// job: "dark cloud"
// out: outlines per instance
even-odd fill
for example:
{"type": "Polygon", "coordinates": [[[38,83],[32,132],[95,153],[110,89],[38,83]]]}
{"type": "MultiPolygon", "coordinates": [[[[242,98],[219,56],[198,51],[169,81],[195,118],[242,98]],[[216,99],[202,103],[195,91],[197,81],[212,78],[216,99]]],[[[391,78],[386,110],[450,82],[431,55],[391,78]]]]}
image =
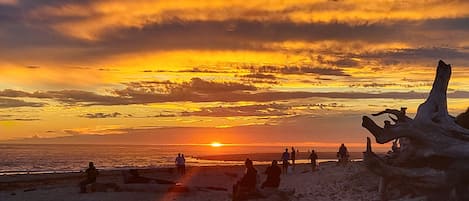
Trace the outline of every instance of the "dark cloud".
{"type": "Polygon", "coordinates": [[[29,65],[25,67],[31,69],[37,69],[41,67],[39,66],[33,65],[29,65]]]}
{"type": "Polygon", "coordinates": [[[217,107],[204,107],[199,110],[200,111],[184,112],[180,115],[184,116],[200,116],[221,117],[244,116],[278,116],[289,115],[287,111],[291,107],[289,106],[278,104],[272,103],[274,104],[261,104],[241,106],[237,106],[225,107],[221,106],[217,107]]]}
{"type": "Polygon", "coordinates": [[[247,83],[256,84],[264,84],[275,85],[279,84],[278,78],[274,75],[270,74],[256,73],[252,73],[248,74],[237,76],[241,78],[240,80],[247,83]]]}
{"type": "MultiPolygon", "coordinates": [[[[421,46],[434,45],[434,41],[438,41],[439,45],[457,46],[469,36],[469,17],[429,19],[423,20],[395,20],[355,23],[350,23],[337,21],[304,23],[294,22],[287,19],[265,20],[237,20],[231,19],[223,21],[216,20],[196,21],[189,21],[176,18],[165,18],[164,22],[152,23],[147,23],[142,27],[126,27],[107,29],[103,33],[97,34],[98,40],[92,41],[74,38],[58,32],[52,28],[58,24],[78,22],[104,16],[80,16],[28,17],[24,14],[41,5],[64,6],[70,2],[50,1],[29,2],[21,2],[21,7],[0,8],[0,40],[3,45],[0,49],[4,53],[3,58],[22,58],[26,55],[43,59],[61,59],[68,60],[99,59],[105,56],[129,52],[185,49],[212,50],[280,50],[270,47],[269,43],[289,41],[304,41],[308,42],[329,41],[357,41],[373,43],[399,42],[421,46]],[[50,55],[42,55],[44,48],[51,48],[59,50],[50,55]],[[67,49],[71,51],[58,51],[67,49]]],[[[357,66],[357,62],[347,58],[343,58],[332,62],[339,67],[357,66]]],[[[86,6],[87,2],[77,3],[86,6]]],[[[285,12],[292,12],[287,8],[285,12]]]]}
{"type": "Polygon", "coordinates": [[[42,119],[32,118],[16,118],[11,120],[16,121],[37,121],[42,119]]]}
{"type": "Polygon", "coordinates": [[[376,60],[385,65],[410,64],[418,63],[433,67],[435,62],[433,62],[441,59],[451,61],[452,64],[458,66],[469,66],[469,61],[465,58],[469,58],[469,51],[464,48],[466,47],[421,47],[419,48],[413,48],[391,49],[379,51],[361,53],[357,54],[352,54],[349,56],[370,60],[376,60]]]}
{"type": "Polygon", "coordinates": [[[448,97],[455,98],[469,98],[469,92],[467,91],[454,91],[453,93],[449,93],[448,96],[448,97]]]}
{"type": "Polygon", "coordinates": [[[197,78],[192,78],[190,82],[174,83],[169,81],[159,82],[135,82],[127,84],[127,88],[119,90],[115,90],[112,92],[121,97],[137,98],[137,99],[151,102],[156,101],[166,102],[171,101],[185,100],[189,101],[202,102],[211,101],[211,99],[218,99],[217,96],[246,93],[246,91],[255,91],[257,90],[256,86],[233,82],[220,82],[208,81],[197,78]]]}
{"type": "Polygon", "coordinates": [[[271,74],[255,73],[250,73],[252,74],[241,75],[240,77],[248,78],[261,79],[265,79],[274,80],[278,78],[276,76],[271,74]]]}
{"type": "MultiPolygon", "coordinates": [[[[320,22],[312,23],[298,23],[285,20],[277,21],[253,21],[239,20],[217,21],[183,21],[176,19],[156,24],[150,24],[142,28],[127,28],[107,33],[103,36],[104,40],[100,41],[98,45],[117,51],[169,49],[211,49],[232,50],[241,49],[264,50],[272,49],[264,44],[275,42],[292,41],[302,41],[313,42],[329,40],[338,41],[365,41],[369,43],[380,43],[400,41],[406,43],[421,44],[430,44],[424,39],[440,39],[441,43],[458,44],[447,38],[448,34],[455,31],[463,31],[461,35],[468,36],[464,31],[469,28],[469,24],[464,24],[469,18],[457,18],[455,19],[441,19],[418,21],[405,21],[407,20],[356,24],[352,24],[337,22],[324,23],[320,22]]],[[[357,65],[354,61],[344,59],[336,62],[347,67],[357,65]]],[[[463,40],[464,36],[459,36],[458,40],[463,40]]]]}
{"type": "Polygon", "coordinates": [[[13,118],[13,115],[0,115],[0,121],[38,121],[42,119],[34,118],[13,118]]]}
{"type": "Polygon", "coordinates": [[[111,105],[118,104],[123,105],[128,104],[132,104],[131,100],[124,98],[115,96],[101,95],[92,92],[77,90],[72,90],[50,91],[37,91],[32,93],[16,90],[6,89],[0,92],[0,96],[7,97],[22,97],[44,99],[51,99],[59,101],[65,103],[69,104],[82,103],[98,103],[104,105],[110,104],[111,105]]]}
{"type": "Polygon", "coordinates": [[[115,118],[121,116],[122,116],[122,114],[117,112],[113,112],[115,113],[88,113],[84,115],[81,116],[81,117],[93,119],[98,118],[98,119],[101,118],[115,118]]]}
{"type": "Polygon", "coordinates": [[[206,67],[202,68],[194,67],[196,68],[181,70],[145,70],[142,72],[151,73],[151,72],[158,73],[206,73],[210,74],[227,73],[237,73],[233,71],[220,70],[216,70],[208,69],[211,67],[206,67]]]}
{"type": "Polygon", "coordinates": [[[162,118],[169,117],[175,117],[179,115],[173,114],[168,114],[160,113],[160,114],[148,116],[144,118],[157,118],[164,117],[162,118]]]}
{"type": "MultiPolygon", "coordinates": [[[[147,81],[127,83],[125,88],[121,89],[111,89],[107,90],[113,95],[103,95],[88,91],[72,90],[27,92],[8,89],[0,91],[0,97],[20,98],[23,97],[27,98],[50,99],[58,101],[67,104],[96,105],[121,105],[187,101],[196,102],[237,102],[242,101],[265,102],[316,97],[360,99],[379,98],[404,99],[424,99],[428,93],[413,92],[385,92],[381,93],[349,92],[331,92],[275,91],[264,89],[260,89],[252,85],[233,82],[222,82],[208,81],[197,78],[193,78],[190,82],[176,83],[169,81],[147,81]]],[[[21,100],[5,98],[0,98],[0,107],[20,107],[24,106],[37,107],[45,106],[43,103],[32,103],[21,100]]],[[[452,93],[448,93],[448,97],[453,98],[468,98],[469,92],[463,91],[457,91],[452,93]]],[[[382,86],[380,84],[366,83],[361,86],[376,87],[382,86]]],[[[289,72],[298,72],[296,69],[289,72]]]]}
{"type": "MultiPolygon", "coordinates": [[[[364,87],[365,88],[377,88],[390,87],[395,86],[403,88],[411,88],[428,86],[432,86],[432,82],[428,81],[426,82],[414,82],[410,84],[406,84],[390,83],[381,83],[371,82],[357,83],[353,83],[349,85],[349,87],[354,88],[364,87]]],[[[453,94],[453,98],[454,96],[456,94],[453,94]]]]}
{"type": "Polygon", "coordinates": [[[78,131],[72,130],[65,129],[67,130],[63,130],[64,133],[72,136],[77,136],[82,135],[84,134],[78,131]]]}
{"type": "Polygon", "coordinates": [[[350,76],[349,74],[345,73],[342,69],[334,68],[313,67],[303,66],[286,66],[282,67],[276,66],[262,66],[260,67],[249,67],[245,68],[256,74],[261,73],[267,73],[288,74],[306,74],[323,75],[344,76],[350,76]]]}
{"type": "Polygon", "coordinates": [[[0,98],[0,108],[4,108],[21,107],[42,107],[46,105],[44,103],[28,102],[21,100],[6,98],[0,98]]]}
{"type": "Polygon", "coordinates": [[[339,58],[341,59],[334,60],[330,60],[324,61],[326,60],[320,60],[320,63],[334,66],[341,67],[358,67],[360,66],[360,62],[357,61],[349,58],[339,58]]]}

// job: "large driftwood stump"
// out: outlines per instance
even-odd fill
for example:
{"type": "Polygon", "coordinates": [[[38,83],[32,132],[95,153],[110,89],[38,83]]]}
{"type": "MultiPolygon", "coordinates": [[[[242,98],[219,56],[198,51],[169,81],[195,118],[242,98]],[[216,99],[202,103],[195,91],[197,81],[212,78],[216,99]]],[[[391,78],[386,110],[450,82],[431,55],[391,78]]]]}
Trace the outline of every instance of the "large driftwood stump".
{"type": "Polygon", "coordinates": [[[451,74],[451,66],[439,60],[434,82],[427,100],[419,106],[414,119],[406,116],[404,110],[387,109],[372,116],[388,114],[391,120],[384,122],[384,127],[379,127],[370,117],[363,116],[362,126],[368,130],[375,138],[377,143],[383,144],[398,139],[405,143],[401,144],[401,148],[390,160],[378,156],[372,152],[371,141],[367,138],[367,149],[364,155],[365,164],[371,171],[389,181],[399,181],[411,187],[427,193],[430,199],[442,199],[469,200],[467,196],[467,183],[469,183],[469,129],[463,128],[455,122],[455,118],[448,114],[447,105],[447,89],[451,74]]]}

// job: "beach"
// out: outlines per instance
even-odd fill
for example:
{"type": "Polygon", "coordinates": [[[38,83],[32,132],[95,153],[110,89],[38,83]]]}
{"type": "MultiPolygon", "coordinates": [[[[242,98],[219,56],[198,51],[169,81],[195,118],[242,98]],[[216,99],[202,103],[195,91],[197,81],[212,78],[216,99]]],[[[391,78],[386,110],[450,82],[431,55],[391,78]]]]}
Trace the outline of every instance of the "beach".
{"type": "MultiPolygon", "coordinates": [[[[119,192],[115,192],[112,188],[97,188],[97,192],[79,193],[78,183],[85,177],[80,173],[58,173],[27,175],[8,175],[0,176],[0,200],[5,201],[35,200],[40,201],[59,201],[63,200],[72,201],[128,201],[132,200],[147,201],[161,200],[206,201],[218,201],[231,200],[232,186],[244,174],[244,166],[230,166],[188,167],[184,176],[179,176],[174,168],[156,168],[139,170],[141,175],[147,177],[176,181],[178,186],[151,183],[147,184],[123,184],[122,171],[114,170],[101,171],[97,181],[100,184],[112,183],[117,184],[120,188],[119,192]]],[[[369,172],[361,162],[352,162],[344,166],[337,166],[335,162],[324,162],[319,164],[318,171],[312,172],[309,164],[297,164],[295,170],[281,177],[280,187],[275,191],[260,189],[264,196],[253,200],[298,200],[379,200],[378,191],[378,177],[369,172]]],[[[257,183],[264,182],[266,176],[263,173],[268,165],[255,165],[261,180],[257,183]]]]}

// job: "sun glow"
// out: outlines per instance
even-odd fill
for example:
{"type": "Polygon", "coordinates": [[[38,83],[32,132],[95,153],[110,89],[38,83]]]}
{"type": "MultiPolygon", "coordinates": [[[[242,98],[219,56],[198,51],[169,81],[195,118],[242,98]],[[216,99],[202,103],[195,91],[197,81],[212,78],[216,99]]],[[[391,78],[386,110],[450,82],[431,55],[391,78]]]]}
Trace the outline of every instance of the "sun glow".
{"type": "Polygon", "coordinates": [[[223,144],[219,142],[212,142],[210,145],[213,147],[219,147],[223,146],[223,144]]]}

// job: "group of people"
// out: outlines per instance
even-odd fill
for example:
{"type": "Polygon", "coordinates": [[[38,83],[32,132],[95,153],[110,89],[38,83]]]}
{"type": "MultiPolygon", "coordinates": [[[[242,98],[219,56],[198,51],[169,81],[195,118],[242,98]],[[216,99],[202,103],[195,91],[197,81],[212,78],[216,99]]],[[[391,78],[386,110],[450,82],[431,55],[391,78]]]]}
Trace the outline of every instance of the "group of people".
{"type": "Polygon", "coordinates": [[[340,165],[344,165],[348,163],[349,161],[349,157],[350,157],[347,147],[343,144],[341,144],[340,148],[339,146],[339,151],[337,153],[338,163],[336,164],[340,165]]]}
{"type": "Polygon", "coordinates": [[[286,175],[288,171],[288,167],[290,166],[289,160],[291,160],[291,165],[293,170],[295,167],[295,162],[297,154],[299,154],[299,150],[296,150],[296,152],[294,147],[291,147],[291,152],[290,154],[287,147],[281,157],[283,170],[283,171],[286,175]]]}
{"type": "Polygon", "coordinates": [[[178,153],[178,155],[175,160],[175,164],[177,169],[178,174],[183,175],[185,174],[185,164],[186,160],[184,156],[184,154],[178,153]]]}
{"type": "MultiPolygon", "coordinates": [[[[245,160],[245,165],[246,169],[245,173],[241,179],[237,183],[233,185],[233,200],[238,200],[238,198],[244,197],[253,194],[257,193],[257,182],[258,178],[257,174],[257,170],[254,168],[252,160],[248,159],[245,160]]],[[[266,180],[262,183],[261,188],[278,188],[280,184],[281,169],[278,165],[277,161],[273,160],[270,166],[264,172],[267,176],[266,180]]]]}
{"type": "MultiPolygon", "coordinates": [[[[276,188],[280,185],[280,176],[283,171],[286,175],[290,164],[289,162],[291,159],[292,170],[295,166],[295,161],[300,151],[292,147],[290,153],[287,147],[281,157],[283,170],[278,166],[277,160],[273,160],[270,166],[264,172],[267,176],[266,180],[262,183],[261,188],[269,187],[276,188]]],[[[252,160],[246,159],[245,163],[246,169],[244,176],[233,186],[233,197],[243,193],[255,192],[257,183],[257,170],[254,168],[252,160]]],[[[174,184],[174,182],[164,180],[148,178],[140,176],[137,170],[129,170],[129,172],[124,174],[124,183],[149,183],[170,184],[174,184]]],[[[90,184],[96,183],[96,179],[99,174],[99,172],[91,161],[87,170],[85,172],[87,178],[80,183],[81,192],[86,192],[86,186],[90,184]]],[[[175,164],[177,169],[178,174],[183,175],[185,174],[185,164],[186,160],[183,154],[179,153],[175,160],[175,164]]],[[[339,148],[337,155],[339,163],[348,161],[349,155],[348,151],[345,145],[343,143],[339,148]]],[[[317,162],[318,156],[314,150],[312,150],[308,158],[311,162],[312,171],[317,171],[317,162]]]]}

